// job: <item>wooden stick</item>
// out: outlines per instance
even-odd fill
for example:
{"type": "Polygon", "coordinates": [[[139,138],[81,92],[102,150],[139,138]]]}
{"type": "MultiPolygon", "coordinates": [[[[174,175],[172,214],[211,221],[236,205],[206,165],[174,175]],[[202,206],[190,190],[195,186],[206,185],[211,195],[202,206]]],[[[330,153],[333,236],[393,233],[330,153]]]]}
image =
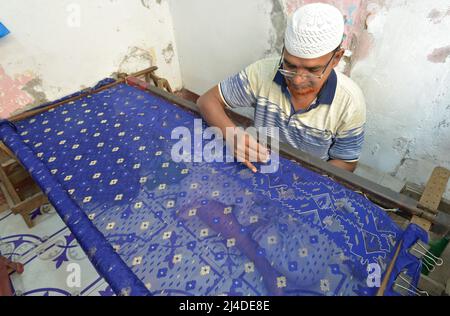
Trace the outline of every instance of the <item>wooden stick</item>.
{"type": "Polygon", "coordinates": [[[383,280],[379,290],[378,289],[377,296],[384,296],[388,282],[392,274],[393,267],[394,267],[398,257],[403,244],[403,239],[399,244],[397,248],[394,256],[390,263],[386,272],[385,278],[383,280]]]}

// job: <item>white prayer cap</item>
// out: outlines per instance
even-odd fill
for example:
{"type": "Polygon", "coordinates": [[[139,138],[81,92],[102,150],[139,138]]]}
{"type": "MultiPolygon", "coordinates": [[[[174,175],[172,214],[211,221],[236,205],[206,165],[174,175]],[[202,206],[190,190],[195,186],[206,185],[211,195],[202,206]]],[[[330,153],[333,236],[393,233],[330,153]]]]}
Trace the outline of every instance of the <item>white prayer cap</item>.
{"type": "Polygon", "coordinates": [[[285,37],[285,47],[289,54],[300,58],[311,59],[323,56],[331,52],[341,44],[344,34],[344,18],[341,12],[335,7],[331,5],[320,3],[314,3],[303,6],[296,11],[289,19],[285,37]]]}

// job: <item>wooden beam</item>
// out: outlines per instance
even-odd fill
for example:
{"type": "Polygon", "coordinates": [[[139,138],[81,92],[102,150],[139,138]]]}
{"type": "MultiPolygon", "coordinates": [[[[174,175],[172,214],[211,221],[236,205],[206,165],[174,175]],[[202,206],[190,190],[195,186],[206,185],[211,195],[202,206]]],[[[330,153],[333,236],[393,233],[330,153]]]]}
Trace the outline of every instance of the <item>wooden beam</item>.
{"type": "Polygon", "coordinates": [[[11,182],[9,178],[6,174],[2,168],[0,168],[0,180],[4,185],[6,189],[7,194],[10,196],[14,204],[20,203],[21,200],[16,190],[11,182]]]}
{"type": "Polygon", "coordinates": [[[12,208],[12,212],[15,214],[20,214],[29,228],[32,228],[34,225],[31,218],[31,212],[43,205],[43,204],[48,203],[48,200],[46,196],[41,192],[40,192],[20,203],[16,205],[12,208]]]}
{"type": "Polygon", "coordinates": [[[435,214],[439,213],[438,212],[438,208],[441,202],[443,195],[445,192],[448,182],[450,178],[450,170],[442,167],[438,167],[433,170],[431,177],[430,177],[423,193],[419,202],[419,206],[435,214]]]}
{"type": "Polygon", "coordinates": [[[12,207],[11,211],[12,210],[14,214],[22,214],[23,212],[32,211],[44,204],[49,202],[48,201],[47,197],[42,193],[44,192],[40,192],[36,194],[19,203],[12,207]]]}
{"type": "Polygon", "coordinates": [[[411,223],[413,223],[419,226],[427,232],[428,232],[431,230],[432,224],[431,222],[423,218],[417,217],[418,216],[413,216],[411,223]]]}

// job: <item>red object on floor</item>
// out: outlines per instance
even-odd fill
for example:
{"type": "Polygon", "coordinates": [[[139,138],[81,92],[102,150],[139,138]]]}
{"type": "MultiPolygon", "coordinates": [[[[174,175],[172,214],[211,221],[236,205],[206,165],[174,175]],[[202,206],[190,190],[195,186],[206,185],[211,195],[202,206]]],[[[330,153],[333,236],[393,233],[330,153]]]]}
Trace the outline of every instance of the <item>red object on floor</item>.
{"type": "Polygon", "coordinates": [[[12,296],[13,294],[9,277],[10,272],[14,272],[14,271],[20,274],[24,273],[24,268],[23,264],[19,263],[12,262],[6,258],[1,256],[0,257],[0,296],[12,296]]]}

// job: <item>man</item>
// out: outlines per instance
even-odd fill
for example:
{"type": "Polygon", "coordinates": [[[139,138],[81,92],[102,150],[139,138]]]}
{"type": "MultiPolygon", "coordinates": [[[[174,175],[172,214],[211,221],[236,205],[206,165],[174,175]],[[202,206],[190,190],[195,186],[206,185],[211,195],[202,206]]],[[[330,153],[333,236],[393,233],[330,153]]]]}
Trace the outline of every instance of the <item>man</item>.
{"type": "MultiPolygon", "coordinates": [[[[225,136],[227,128],[235,128],[234,124],[226,114],[223,108],[255,107],[254,127],[279,127],[280,140],[322,159],[338,167],[353,172],[356,168],[363,144],[366,115],[364,96],[358,86],[349,78],[334,70],[345,52],[341,47],[344,36],[344,18],[338,9],[330,5],[319,3],[315,3],[300,7],[290,18],[285,35],[285,44],[281,58],[271,58],[258,61],[236,75],[225,80],[198,99],[199,108],[205,120],[211,125],[220,128],[225,136]]],[[[268,152],[250,136],[246,134],[245,145],[245,152],[235,152],[252,171],[258,171],[248,158],[250,154],[260,152],[261,162],[267,159],[268,152]]]]}

